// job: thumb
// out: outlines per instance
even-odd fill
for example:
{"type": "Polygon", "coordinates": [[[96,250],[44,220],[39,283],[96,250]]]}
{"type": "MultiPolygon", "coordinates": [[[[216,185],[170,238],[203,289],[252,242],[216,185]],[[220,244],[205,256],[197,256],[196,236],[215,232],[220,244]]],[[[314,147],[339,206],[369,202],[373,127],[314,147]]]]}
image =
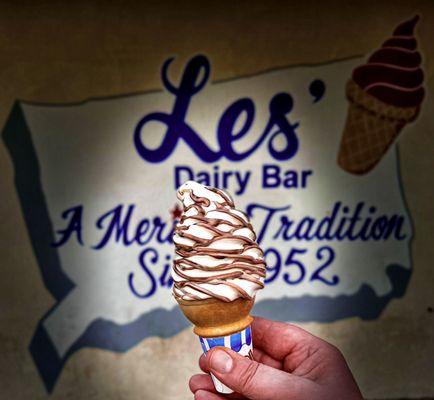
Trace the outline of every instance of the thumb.
{"type": "Polygon", "coordinates": [[[206,358],[210,372],[220,381],[235,391],[252,400],[286,400],[296,398],[299,392],[304,380],[285,372],[259,363],[242,356],[229,349],[220,347],[217,347],[209,351],[206,358]]]}

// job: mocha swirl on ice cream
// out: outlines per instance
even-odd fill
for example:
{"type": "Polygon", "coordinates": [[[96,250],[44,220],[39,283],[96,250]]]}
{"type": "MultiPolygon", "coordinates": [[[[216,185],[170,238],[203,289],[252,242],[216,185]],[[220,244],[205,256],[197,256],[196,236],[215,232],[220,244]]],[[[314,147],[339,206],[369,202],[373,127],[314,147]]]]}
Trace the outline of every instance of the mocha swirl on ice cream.
{"type": "Polygon", "coordinates": [[[256,236],[247,216],[242,212],[236,209],[232,200],[226,193],[221,190],[204,186],[189,180],[178,189],[178,199],[183,203],[183,214],[175,229],[174,241],[176,248],[176,259],[174,260],[172,274],[174,281],[173,293],[175,298],[183,300],[201,300],[213,298],[226,302],[230,302],[238,298],[253,299],[257,290],[263,288],[263,282],[265,275],[265,265],[263,253],[256,242],[256,236]]]}
{"type": "Polygon", "coordinates": [[[414,29],[419,17],[415,17],[399,25],[395,30],[392,37],[385,41],[380,49],[374,52],[366,64],[355,69],[353,73],[353,80],[363,89],[368,93],[387,104],[399,107],[416,107],[421,104],[424,96],[424,89],[422,86],[424,78],[423,72],[421,68],[421,54],[416,50],[417,44],[414,34],[414,29]]]}

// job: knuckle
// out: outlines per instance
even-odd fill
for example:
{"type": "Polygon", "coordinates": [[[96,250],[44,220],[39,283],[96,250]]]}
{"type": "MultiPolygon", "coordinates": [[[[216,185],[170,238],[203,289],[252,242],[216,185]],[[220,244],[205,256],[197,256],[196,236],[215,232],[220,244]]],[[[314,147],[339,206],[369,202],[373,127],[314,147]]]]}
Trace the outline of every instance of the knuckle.
{"type": "Polygon", "coordinates": [[[339,348],[332,344],[329,344],[329,350],[332,354],[337,355],[335,356],[341,355],[341,350],[340,352],[339,348]]]}
{"type": "Polygon", "coordinates": [[[340,351],[336,346],[329,342],[323,339],[319,338],[314,338],[316,339],[312,342],[314,346],[322,351],[327,353],[330,355],[340,354],[340,351]]]}
{"type": "Polygon", "coordinates": [[[330,357],[336,361],[339,361],[344,358],[343,357],[342,353],[339,348],[332,344],[328,343],[326,348],[329,355],[329,357],[330,357]]]}
{"type": "Polygon", "coordinates": [[[334,345],[330,343],[326,342],[325,343],[325,347],[327,351],[334,354],[339,353],[339,349],[334,345]]]}
{"type": "Polygon", "coordinates": [[[250,393],[254,393],[256,389],[256,380],[258,372],[259,367],[259,363],[252,361],[247,366],[247,367],[242,370],[240,374],[238,379],[239,383],[243,390],[243,394],[247,395],[250,393]]]}

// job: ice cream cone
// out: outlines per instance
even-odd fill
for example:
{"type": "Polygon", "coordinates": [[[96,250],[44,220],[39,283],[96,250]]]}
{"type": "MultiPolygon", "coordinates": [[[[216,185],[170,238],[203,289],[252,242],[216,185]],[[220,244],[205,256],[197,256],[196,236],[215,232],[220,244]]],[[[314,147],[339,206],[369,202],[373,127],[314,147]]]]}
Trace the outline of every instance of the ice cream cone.
{"type": "Polygon", "coordinates": [[[338,164],[345,170],[351,173],[358,174],[363,174],[369,172],[381,159],[406,124],[412,121],[417,117],[420,107],[399,107],[385,103],[365,91],[351,79],[348,83],[346,88],[347,96],[350,104],[345,127],[340,146],[338,157],[338,164]]]}
{"type": "Polygon", "coordinates": [[[230,302],[226,302],[216,299],[209,299],[193,301],[186,301],[177,299],[180,306],[185,316],[195,325],[194,332],[201,337],[217,337],[229,335],[241,331],[250,325],[253,318],[248,314],[253,306],[253,300],[240,298],[230,302]]]}
{"type": "MultiPolygon", "coordinates": [[[[253,345],[251,323],[253,319],[249,314],[253,306],[257,291],[264,287],[266,268],[264,254],[257,243],[253,228],[246,214],[236,209],[232,198],[222,190],[205,186],[193,181],[188,181],[179,188],[177,196],[183,204],[183,213],[175,229],[174,239],[176,256],[173,263],[172,276],[174,281],[173,294],[185,316],[194,324],[194,332],[198,335],[204,354],[216,347],[226,347],[244,357],[252,357],[253,345]]],[[[217,392],[226,394],[234,392],[211,374],[217,392]]]]}

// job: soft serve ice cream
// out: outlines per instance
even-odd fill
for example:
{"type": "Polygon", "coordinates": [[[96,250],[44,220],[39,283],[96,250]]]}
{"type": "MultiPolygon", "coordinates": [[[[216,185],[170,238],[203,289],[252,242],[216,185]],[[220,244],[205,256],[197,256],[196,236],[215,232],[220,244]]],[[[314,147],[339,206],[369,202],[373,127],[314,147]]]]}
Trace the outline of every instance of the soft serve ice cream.
{"type": "Polygon", "coordinates": [[[416,16],[411,19],[400,24],[394,31],[392,36],[384,42],[382,46],[371,55],[366,63],[356,68],[353,72],[352,77],[347,84],[346,92],[350,105],[338,155],[338,164],[348,172],[356,174],[364,174],[370,172],[381,160],[406,125],[416,119],[419,113],[425,92],[423,85],[424,75],[421,66],[421,56],[417,49],[417,42],[413,32],[420,17],[416,16]]]}
{"type": "Polygon", "coordinates": [[[175,230],[174,241],[176,248],[176,258],[174,262],[172,275],[174,280],[173,294],[175,298],[187,301],[194,301],[208,299],[215,299],[225,302],[230,302],[240,298],[252,300],[255,296],[256,292],[264,286],[265,268],[263,253],[256,242],[256,236],[247,216],[243,212],[236,209],[230,196],[221,190],[204,186],[192,181],[188,181],[179,188],[177,197],[183,203],[183,214],[175,230]]]}
{"type": "Polygon", "coordinates": [[[360,66],[353,71],[353,80],[357,84],[365,91],[384,103],[398,107],[419,107],[423,100],[425,91],[423,85],[424,75],[421,66],[421,56],[417,49],[417,43],[414,33],[415,26],[420,17],[416,16],[411,19],[400,24],[393,32],[393,36],[386,40],[381,47],[370,56],[366,64],[360,66]]]}
{"type": "MultiPolygon", "coordinates": [[[[253,228],[246,214],[235,208],[232,198],[222,190],[205,186],[193,181],[188,181],[179,188],[177,196],[183,205],[183,213],[175,229],[174,239],[176,257],[173,264],[172,276],[174,281],[173,294],[185,316],[195,325],[194,332],[199,336],[204,353],[216,346],[225,346],[245,357],[252,357],[253,342],[250,325],[252,318],[249,314],[254,302],[257,291],[263,288],[266,269],[263,252],[258,246],[253,228]]],[[[219,393],[232,393],[232,390],[224,385],[211,375],[216,389],[219,393]]]]}

